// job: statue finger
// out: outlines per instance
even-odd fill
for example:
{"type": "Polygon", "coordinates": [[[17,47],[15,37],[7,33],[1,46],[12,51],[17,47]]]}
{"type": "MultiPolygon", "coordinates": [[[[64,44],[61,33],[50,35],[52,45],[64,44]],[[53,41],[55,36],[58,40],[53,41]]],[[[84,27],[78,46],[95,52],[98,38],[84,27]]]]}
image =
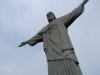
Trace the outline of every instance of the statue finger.
{"type": "Polygon", "coordinates": [[[19,47],[23,46],[21,45],[17,46],[19,47]]]}

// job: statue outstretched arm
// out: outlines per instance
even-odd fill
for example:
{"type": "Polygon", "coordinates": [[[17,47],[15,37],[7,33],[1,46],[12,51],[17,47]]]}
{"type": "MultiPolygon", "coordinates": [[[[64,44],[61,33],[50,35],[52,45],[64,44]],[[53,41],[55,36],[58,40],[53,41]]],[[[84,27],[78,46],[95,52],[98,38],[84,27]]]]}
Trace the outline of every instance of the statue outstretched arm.
{"type": "Polygon", "coordinates": [[[40,42],[43,42],[43,35],[41,34],[36,34],[36,35],[27,41],[27,43],[31,46],[33,46],[40,42]]]}
{"type": "Polygon", "coordinates": [[[79,16],[83,13],[84,9],[84,5],[88,2],[88,0],[84,0],[78,7],[68,14],[61,17],[67,29],[79,16]]]}
{"type": "Polygon", "coordinates": [[[18,47],[25,46],[23,45],[30,44],[28,45],[33,46],[40,42],[43,42],[43,33],[44,33],[51,27],[48,25],[46,26],[35,35],[35,36],[28,40],[21,43],[18,47]]]}
{"type": "Polygon", "coordinates": [[[30,39],[21,43],[18,47],[21,47],[27,44],[30,44],[28,45],[33,46],[38,43],[43,41],[43,39],[42,34],[38,34],[36,35],[30,39]]]}

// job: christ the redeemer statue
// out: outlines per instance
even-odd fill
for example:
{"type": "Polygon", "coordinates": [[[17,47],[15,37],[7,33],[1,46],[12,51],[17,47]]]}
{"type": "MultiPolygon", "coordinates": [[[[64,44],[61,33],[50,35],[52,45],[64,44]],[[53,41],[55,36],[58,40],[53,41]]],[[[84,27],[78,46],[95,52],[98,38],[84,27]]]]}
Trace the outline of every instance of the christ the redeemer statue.
{"type": "Polygon", "coordinates": [[[40,42],[43,42],[44,46],[44,50],[47,58],[48,66],[48,75],[83,75],[79,66],[79,63],[74,51],[74,49],[72,45],[71,41],[68,34],[68,30],[67,30],[70,25],[82,14],[84,10],[84,5],[89,1],[87,0],[83,0],[83,1],[78,7],[68,14],[63,16],[59,18],[56,18],[54,14],[52,12],[48,12],[47,14],[47,18],[49,22],[50,23],[41,30],[33,37],[30,39],[26,41],[21,43],[19,46],[20,47],[25,45],[28,44],[31,46],[33,46],[40,42]]]}

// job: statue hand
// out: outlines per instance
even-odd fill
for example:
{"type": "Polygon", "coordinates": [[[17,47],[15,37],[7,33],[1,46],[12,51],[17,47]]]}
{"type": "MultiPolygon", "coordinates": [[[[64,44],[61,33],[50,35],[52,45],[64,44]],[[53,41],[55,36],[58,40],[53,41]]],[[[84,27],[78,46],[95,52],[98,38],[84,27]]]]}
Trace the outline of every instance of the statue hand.
{"type": "Polygon", "coordinates": [[[23,42],[17,47],[19,47],[23,46],[27,44],[27,42],[23,42]]]}
{"type": "Polygon", "coordinates": [[[83,2],[83,6],[84,5],[90,0],[84,0],[83,2]]]}

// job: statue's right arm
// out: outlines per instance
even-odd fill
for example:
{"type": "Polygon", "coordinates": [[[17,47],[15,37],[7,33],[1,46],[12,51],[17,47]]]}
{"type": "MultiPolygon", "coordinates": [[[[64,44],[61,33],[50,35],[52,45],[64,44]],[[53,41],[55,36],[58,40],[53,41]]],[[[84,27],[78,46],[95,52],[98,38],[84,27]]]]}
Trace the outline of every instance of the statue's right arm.
{"type": "Polygon", "coordinates": [[[26,40],[27,44],[30,44],[28,45],[33,46],[40,42],[43,42],[43,35],[41,34],[36,34],[36,35],[27,41],[26,40]]]}
{"type": "Polygon", "coordinates": [[[28,45],[33,46],[37,44],[38,43],[43,41],[43,39],[42,35],[36,34],[38,35],[36,35],[30,39],[21,43],[18,47],[21,47],[27,44],[30,44],[28,45]]]}
{"type": "Polygon", "coordinates": [[[28,45],[33,46],[38,43],[43,41],[43,37],[42,34],[38,34],[36,35],[30,39],[21,43],[18,47],[21,47],[27,44],[30,44],[28,45]]]}
{"type": "Polygon", "coordinates": [[[43,42],[43,33],[44,33],[51,27],[48,25],[45,27],[40,31],[33,37],[30,39],[26,41],[21,43],[18,47],[25,46],[23,45],[30,44],[28,45],[33,46],[40,42],[43,42]]]}
{"type": "Polygon", "coordinates": [[[43,34],[47,31],[49,30],[50,26],[51,25],[48,25],[46,26],[41,30],[33,37],[26,42],[31,46],[33,46],[40,42],[43,42],[43,34]]]}

